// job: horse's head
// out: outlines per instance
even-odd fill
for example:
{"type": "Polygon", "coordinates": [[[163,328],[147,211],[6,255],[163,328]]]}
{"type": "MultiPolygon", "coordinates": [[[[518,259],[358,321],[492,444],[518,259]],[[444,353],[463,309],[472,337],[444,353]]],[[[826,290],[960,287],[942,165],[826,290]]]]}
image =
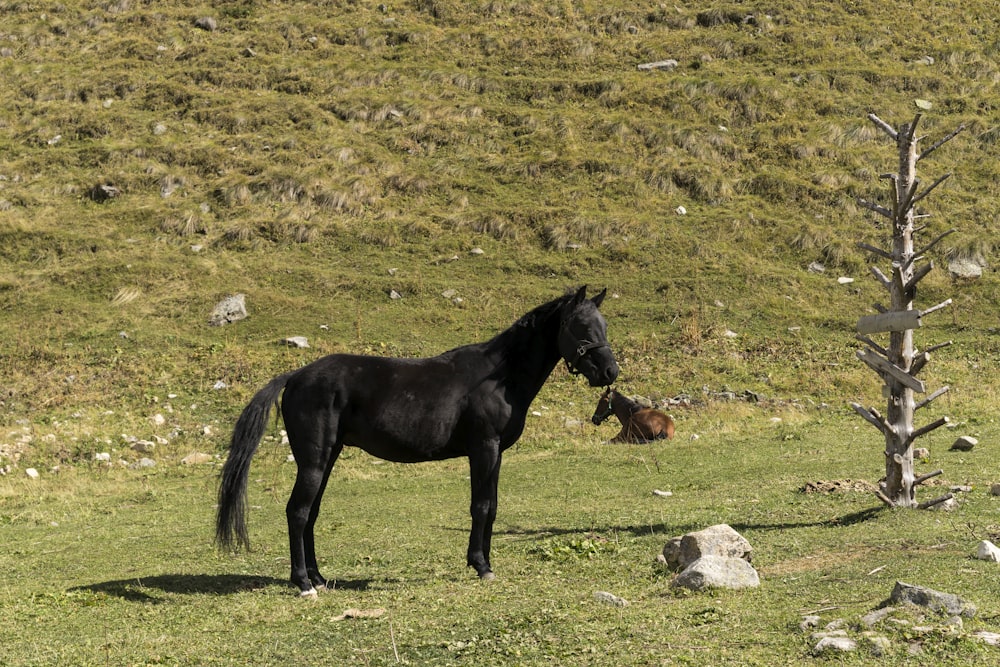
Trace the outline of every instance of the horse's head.
{"type": "Polygon", "coordinates": [[[591,420],[593,424],[600,425],[605,421],[613,414],[613,410],[611,406],[611,395],[613,391],[611,387],[608,387],[601,396],[591,420]]]}
{"type": "Polygon", "coordinates": [[[586,286],[584,286],[564,305],[560,314],[561,320],[558,338],[558,348],[571,374],[583,374],[593,387],[607,386],[613,383],[619,374],[619,368],[607,340],[607,324],[598,309],[606,294],[606,289],[591,299],[586,299],[586,286]]]}

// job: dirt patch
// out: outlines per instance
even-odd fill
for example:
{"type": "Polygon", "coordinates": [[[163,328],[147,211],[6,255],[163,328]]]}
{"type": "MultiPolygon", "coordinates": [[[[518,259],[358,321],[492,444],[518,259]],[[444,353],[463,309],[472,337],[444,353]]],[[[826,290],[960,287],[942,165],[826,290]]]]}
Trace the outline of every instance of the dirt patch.
{"type": "Polygon", "coordinates": [[[875,485],[863,480],[856,480],[844,479],[840,480],[808,482],[799,490],[803,493],[818,493],[825,494],[854,492],[861,493],[873,493],[876,489],[875,485]]]}

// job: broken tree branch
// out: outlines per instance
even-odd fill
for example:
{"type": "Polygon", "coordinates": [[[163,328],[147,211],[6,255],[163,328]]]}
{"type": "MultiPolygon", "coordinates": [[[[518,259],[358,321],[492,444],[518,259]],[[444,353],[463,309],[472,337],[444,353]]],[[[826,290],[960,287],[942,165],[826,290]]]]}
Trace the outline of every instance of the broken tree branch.
{"type": "Polygon", "coordinates": [[[943,474],[943,469],[940,469],[921,475],[915,478],[912,485],[916,486],[930,479],[939,475],[943,474]]]}
{"type": "Polygon", "coordinates": [[[912,432],[907,440],[908,444],[913,442],[914,440],[923,435],[949,423],[950,419],[945,416],[912,432]]]}
{"type": "Polygon", "coordinates": [[[879,268],[875,266],[871,266],[871,271],[877,280],[888,290],[891,286],[891,282],[879,268]]]}
{"type": "Polygon", "coordinates": [[[858,340],[864,343],[876,352],[884,356],[888,357],[888,351],[884,348],[876,343],[867,336],[860,334],[856,334],[855,337],[858,340]]]}
{"type": "Polygon", "coordinates": [[[855,411],[858,414],[867,421],[878,429],[885,435],[886,424],[875,417],[870,411],[859,404],[852,402],[851,406],[855,411]]]}
{"type": "Polygon", "coordinates": [[[920,312],[921,319],[924,316],[946,307],[952,304],[952,299],[948,297],[945,301],[938,304],[920,312]]]}
{"type": "Polygon", "coordinates": [[[859,242],[858,247],[865,250],[891,261],[894,259],[892,254],[882,249],[876,247],[864,242],[859,242]]]}
{"type": "Polygon", "coordinates": [[[938,498],[920,503],[917,505],[917,509],[928,509],[936,505],[946,501],[951,500],[954,496],[954,494],[950,492],[938,498]]]}
{"type": "Polygon", "coordinates": [[[894,140],[898,140],[898,132],[888,124],[873,113],[869,113],[867,117],[878,127],[891,137],[894,140]]]}
{"type": "Polygon", "coordinates": [[[961,124],[958,128],[935,143],[918,155],[916,159],[918,161],[927,157],[941,146],[949,141],[966,129],[965,124],[961,124]]]}
{"type": "Polygon", "coordinates": [[[918,411],[933,401],[946,393],[950,390],[950,386],[945,385],[934,392],[919,402],[915,404],[914,411],[918,411]]]}
{"type": "Polygon", "coordinates": [[[889,209],[876,203],[870,202],[861,198],[857,198],[858,204],[883,216],[890,219],[893,219],[893,212],[889,209]]]}
{"type": "Polygon", "coordinates": [[[944,232],[937,237],[921,250],[917,254],[921,255],[925,254],[944,238],[956,231],[957,230],[953,228],[944,232]]]}
{"type": "MultiPolygon", "coordinates": [[[[924,198],[939,185],[950,177],[953,174],[949,173],[940,177],[918,195],[910,202],[909,206],[913,207],[924,198]]],[[[916,180],[913,185],[916,186],[916,180]]]]}

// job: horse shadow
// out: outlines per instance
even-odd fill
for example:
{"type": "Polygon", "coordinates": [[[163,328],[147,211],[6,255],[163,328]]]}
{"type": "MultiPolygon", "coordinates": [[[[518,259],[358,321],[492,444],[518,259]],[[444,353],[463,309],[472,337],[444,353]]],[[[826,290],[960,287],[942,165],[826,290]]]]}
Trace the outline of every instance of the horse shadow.
{"type": "MultiPolygon", "coordinates": [[[[288,588],[290,585],[287,579],[278,579],[273,577],[229,574],[212,575],[166,574],[148,577],[140,577],[96,583],[72,588],[69,591],[87,591],[116,597],[127,601],[156,604],[168,601],[159,594],[189,595],[212,595],[223,596],[246,592],[260,591],[272,587],[288,588]]],[[[365,579],[358,580],[340,580],[335,583],[335,589],[362,591],[368,588],[372,581],[365,579]]]]}

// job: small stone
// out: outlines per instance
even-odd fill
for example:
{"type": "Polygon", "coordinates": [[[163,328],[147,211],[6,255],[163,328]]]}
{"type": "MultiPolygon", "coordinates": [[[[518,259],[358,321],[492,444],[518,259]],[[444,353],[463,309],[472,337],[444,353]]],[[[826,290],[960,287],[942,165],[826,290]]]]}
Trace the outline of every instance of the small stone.
{"type": "Polygon", "coordinates": [[[990,645],[996,646],[1000,646],[1000,633],[985,631],[977,631],[970,634],[970,636],[976,639],[984,642],[990,645]]]}
{"type": "Polygon", "coordinates": [[[949,449],[951,451],[964,451],[962,452],[970,451],[978,444],[978,440],[976,438],[969,436],[959,436],[949,449]]]}
{"type": "Polygon", "coordinates": [[[210,454],[199,452],[192,452],[181,460],[182,465],[194,465],[203,464],[211,462],[213,458],[210,454]]]}
{"type": "Polygon", "coordinates": [[[674,59],[668,59],[664,60],[640,64],[637,66],[640,71],[665,70],[672,70],[678,67],[679,65],[678,61],[674,59]]]}
{"type": "Polygon", "coordinates": [[[860,621],[864,627],[871,628],[895,611],[895,607],[888,606],[873,611],[861,617],[860,621]]]}
{"type": "Polygon", "coordinates": [[[821,274],[825,272],[825,266],[821,263],[813,261],[815,262],[810,263],[808,267],[808,271],[813,273],[817,273],[821,274]]]}
{"type": "Polygon", "coordinates": [[[484,250],[478,247],[476,247],[470,250],[470,254],[475,255],[481,255],[485,254],[484,250]]]}
{"type": "Polygon", "coordinates": [[[162,414],[156,413],[151,419],[154,425],[161,426],[165,424],[165,418],[162,414]]]}
{"type": "Polygon", "coordinates": [[[143,457],[139,461],[135,463],[130,466],[131,469],[139,469],[155,467],[156,465],[155,460],[149,458],[143,457]]]}
{"type": "Polygon", "coordinates": [[[622,598],[611,593],[603,591],[598,591],[594,593],[594,599],[599,602],[612,606],[619,607],[623,607],[628,606],[629,602],[622,598]]]}
{"type": "Polygon", "coordinates": [[[685,207],[681,205],[682,206],[678,206],[675,210],[676,215],[686,215],[687,211],[685,207]]]}
{"type": "Polygon", "coordinates": [[[818,627],[821,620],[820,616],[816,615],[805,615],[799,625],[801,630],[806,631],[818,627]]]}
{"type": "Polygon", "coordinates": [[[839,277],[837,280],[838,284],[844,285],[853,283],[854,282],[854,278],[848,277],[839,277]]]}
{"type": "Polygon", "coordinates": [[[662,497],[672,497],[673,493],[670,491],[665,491],[657,489],[654,489],[652,493],[657,496],[662,497]]]}
{"type": "Polygon", "coordinates": [[[996,562],[1000,562],[1000,548],[999,548],[989,540],[983,540],[977,545],[976,558],[982,560],[996,562]]]}
{"type": "Polygon", "coordinates": [[[213,17],[209,16],[201,17],[195,20],[194,25],[200,29],[212,32],[217,30],[218,27],[217,22],[213,17]]]}
{"type": "Polygon", "coordinates": [[[812,653],[818,656],[826,653],[839,652],[852,652],[857,650],[857,643],[852,639],[846,636],[842,637],[825,637],[820,640],[813,649],[812,653]]]}
{"type": "Polygon", "coordinates": [[[221,326],[244,319],[248,317],[245,300],[245,294],[240,293],[228,296],[216,305],[209,319],[210,326],[221,326]]]}
{"type": "Polygon", "coordinates": [[[131,444],[131,450],[141,453],[150,453],[155,450],[156,446],[154,442],[147,440],[138,440],[131,444]]]}
{"type": "Polygon", "coordinates": [[[38,479],[40,476],[39,472],[34,468],[27,468],[25,471],[26,476],[32,479],[38,479]]]}
{"type": "Polygon", "coordinates": [[[222,390],[227,388],[229,386],[223,381],[220,380],[213,384],[213,390],[222,390]]]}
{"type": "Polygon", "coordinates": [[[954,278],[971,280],[981,278],[983,270],[983,265],[975,260],[967,258],[958,258],[949,262],[948,269],[950,275],[954,278]]]}
{"type": "Polygon", "coordinates": [[[105,452],[95,453],[94,460],[101,462],[111,462],[111,457],[110,453],[105,452]]]}
{"type": "Polygon", "coordinates": [[[930,458],[930,452],[928,448],[914,448],[913,453],[914,458],[924,460],[930,458]]]}
{"type": "Polygon", "coordinates": [[[456,296],[457,291],[453,289],[447,289],[441,293],[441,296],[447,299],[450,299],[456,296]]]}
{"type": "Polygon", "coordinates": [[[309,348],[310,346],[306,337],[302,336],[293,336],[284,339],[280,342],[289,347],[298,348],[309,348]]]}
{"type": "Polygon", "coordinates": [[[1000,483],[992,483],[990,489],[990,494],[993,496],[1000,496],[1000,483]]]}
{"type": "Polygon", "coordinates": [[[402,295],[395,290],[393,289],[394,290],[390,290],[389,295],[390,299],[397,300],[402,298],[402,295]]]}

